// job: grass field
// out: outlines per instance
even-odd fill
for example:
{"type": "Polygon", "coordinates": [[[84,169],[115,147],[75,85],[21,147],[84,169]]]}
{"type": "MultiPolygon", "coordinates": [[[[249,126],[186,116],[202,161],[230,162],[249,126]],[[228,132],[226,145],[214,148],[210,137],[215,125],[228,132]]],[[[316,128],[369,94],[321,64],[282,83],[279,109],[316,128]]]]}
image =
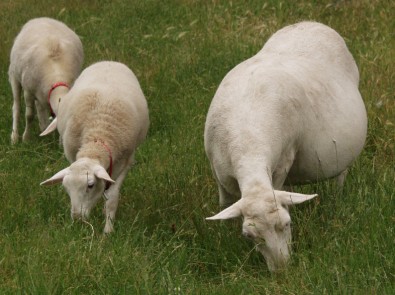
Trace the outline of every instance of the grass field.
{"type": "Polygon", "coordinates": [[[0,11],[0,294],[395,294],[395,142],[395,24],[394,20],[395,2],[374,0],[346,1],[203,1],[181,0],[177,1],[75,0],[44,1],[0,0],[0,11]],[[320,194],[318,199],[292,210],[294,255],[287,271],[276,275],[270,274],[263,258],[241,234],[241,220],[209,222],[203,219],[219,211],[217,191],[203,148],[203,134],[205,118],[211,100],[221,80],[231,68],[257,52],[272,33],[284,26],[302,20],[316,20],[329,25],[343,36],[359,67],[361,75],[360,89],[368,110],[369,128],[365,149],[352,168],[343,190],[339,191],[332,181],[296,188],[299,192],[320,194]],[[70,199],[61,187],[40,187],[39,183],[68,164],[58,144],[57,134],[39,139],[37,123],[33,140],[28,143],[10,144],[12,95],[8,80],[9,55],[13,40],[25,22],[38,16],[49,16],[63,21],[81,37],[85,52],[85,67],[99,60],[113,60],[125,63],[136,73],[149,104],[151,124],[148,138],[137,154],[137,164],[129,174],[121,190],[121,199],[113,236],[103,237],[104,218],[101,203],[96,207],[88,223],[70,221],[70,199]]]}

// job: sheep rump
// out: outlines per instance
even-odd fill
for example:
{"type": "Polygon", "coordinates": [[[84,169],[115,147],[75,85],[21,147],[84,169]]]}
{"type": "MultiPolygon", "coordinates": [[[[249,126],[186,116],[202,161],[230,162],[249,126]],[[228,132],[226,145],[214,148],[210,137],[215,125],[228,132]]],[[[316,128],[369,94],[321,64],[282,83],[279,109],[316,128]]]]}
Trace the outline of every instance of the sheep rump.
{"type": "Polygon", "coordinates": [[[68,92],[68,87],[71,87],[81,70],[83,59],[83,50],[81,41],[77,35],[63,23],[53,19],[47,18],[37,18],[31,20],[24,25],[14,42],[10,55],[9,78],[13,94],[13,127],[11,137],[11,142],[15,143],[19,140],[18,127],[20,108],[20,95],[23,88],[26,108],[26,125],[23,137],[24,142],[29,139],[31,126],[34,115],[34,104],[36,107],[41,132],[49,125],[49,115],[50,107],[56,115],[58,102],[63,95],[68,92]],[[51,92],[50,99],[48,99],[49,93],[54,84],[59,82],[67,86],[57,87],[51,92]]]}

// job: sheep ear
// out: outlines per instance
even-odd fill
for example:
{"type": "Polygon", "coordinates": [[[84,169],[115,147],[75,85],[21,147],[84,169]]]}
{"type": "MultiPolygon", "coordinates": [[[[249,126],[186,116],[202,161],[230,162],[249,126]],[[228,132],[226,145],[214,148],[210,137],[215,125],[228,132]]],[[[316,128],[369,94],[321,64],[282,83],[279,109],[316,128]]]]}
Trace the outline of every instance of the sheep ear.
{"type": "Polygon", "coordinates": [[[100,179],[102,179],[106,181],[111,183],[115,183],[116,182],[112,179],[111,178],[107,172],[102,166],[98,165],[97,166],[94,170],[94,175],[100,179]]]}
{"type": "Polygon", "coordinates": [[[42,185],[47,185],[45,186],[57,184],[62,182],[64,177],[66,176],[69,171],[69,167],[66,168],[60,171],[50,178],[46,180],[39,184],[42,185]]]}
{"type": "Polygon", "coordinates": [[[206,220],[221,220],[234,218],[239,217],[242,213],[241,208],[242,210],[242,199],[241,199],[229,207],[223,210],[219,213],[211,217],[206,218],[206,220]]]}
{"type": "Polygon", "coordinates": [[[297,193],[282,191],[277,191],[276,189],[275,194],[276,198],[278,198],[281,203],[285,205],[290,205],[288,206],[299,204],[312,199],[319,195],[315,194],[309,195],[297,193]]]}
{"type": "Polygon", "coordinates": [[[57,118],[55,118],[48,126],[40,135],[40,136],[44,136],[47,135],[52,132],[57,128],[57,118]]]}

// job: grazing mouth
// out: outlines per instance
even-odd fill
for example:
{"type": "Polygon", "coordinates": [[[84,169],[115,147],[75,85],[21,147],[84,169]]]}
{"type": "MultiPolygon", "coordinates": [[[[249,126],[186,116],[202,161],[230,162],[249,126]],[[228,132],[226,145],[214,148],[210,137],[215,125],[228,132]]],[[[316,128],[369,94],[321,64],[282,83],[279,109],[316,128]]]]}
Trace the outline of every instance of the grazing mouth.
{"type": "Polygon", "coordinates": [[[263,255],[268,266],[270,272],[280,272],[285,269],[288,263],[290,255],[288,254],[285,255],[281,254],[277,257],[276,257],[271,253],[263,246],[257,245],[257,250],[263,255]]]}

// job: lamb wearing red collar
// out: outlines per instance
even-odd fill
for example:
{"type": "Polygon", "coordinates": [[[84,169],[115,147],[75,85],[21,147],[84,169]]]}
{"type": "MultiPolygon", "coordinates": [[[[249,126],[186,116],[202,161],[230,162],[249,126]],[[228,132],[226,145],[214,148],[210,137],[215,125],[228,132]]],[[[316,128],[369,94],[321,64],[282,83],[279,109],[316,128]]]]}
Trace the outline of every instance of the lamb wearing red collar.
{"type": "Polygon", "coordinates": [[[13,94],[13,122],[11,138],[12,144],[18,143],[19,138],[18,125],[20,114],[20,95],[23,88],[26,110],[26,126],[23,135],[23,141],[29,140],[31,131],[30,131],[34,115],[34,105],[36,105],[40,128],[42,132],[49,124],[49,111],[51,111],[52,115],[56,115],[59,101],[69,90],[69,88],[80,73],[83,61],[83,49],[82,44],[78,36],[63,23],[53,19],[47,18],[39,18],[31,20],[25,24],[15,40],[10,54],[9,79],[13,94]]]}
{"type": "Polygon", "coordinates": [[[208,220],[219,220],[243,216],[243,235],[253,240],[264,257],[271,271],[278,271],[285,267],[290,257],[291,229],[288,207],[315,198],[315,194],[307,195],[283,191],[283,184],[300,184],[318,181],[338,176],[341,183],[347,169],[360,153],[364,145],[367,131],[367,117],[364,103],[358,90],[359,74],[354,60],[341,36],[332,29],[322,24],[311,22],[303,22],[280,29],[267,42],[258,54],[239,64],[226,75],[215,94],[208,113],[205,128],[205,148],[219,189],[220,205],[230,206],[208,220]]]}
{"type": "Polygon", "coordinates": [[[109,233],[113,231],[113,223],[118,204],[119,189],[127,173],[132,166],[135,151],[144,140],[148,131],[149,119],[147,103],[138,81],[132,71],[125,65],[115,62],[99,62],[85,69],[78,78],[70,92],[66,94],[60,104],[57,117],[41,135],[47,134],[57,128],[61,136],[66,158],[72,163],[69,167],[62,170],[49,179],[41,183],[41,185],[50,185],[62,182],[71,199],[71,212],[72,218],[88,218],[90,211],[104,193],[106,200],[105,207],[106,221],[104,232],[109,233]]]}

